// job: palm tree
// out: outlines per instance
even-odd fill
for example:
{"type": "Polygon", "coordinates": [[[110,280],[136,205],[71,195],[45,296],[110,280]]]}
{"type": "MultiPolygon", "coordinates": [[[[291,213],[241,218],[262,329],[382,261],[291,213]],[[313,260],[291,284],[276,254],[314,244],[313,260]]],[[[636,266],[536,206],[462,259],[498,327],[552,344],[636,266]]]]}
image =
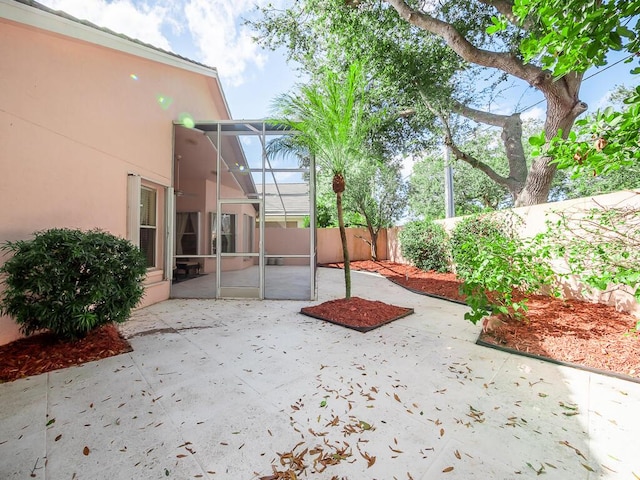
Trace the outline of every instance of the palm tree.
{"type": "Polygon", "coordinates": [[[359,63],[354,63],[349,68],[345,79],[334,72],[328,71],[319,78],[318,82],[301,86],[296,94],[283,94],[274,100],[274,109],[276,118],[271,121],[294,130],[297,134],[287,137],[271,146],[271,153],[279,152],[297,153],[300,157],[314,157],[320,170],[332,174],[332,187],[336,197],[338,220],[344,259],[345,287],[347,300],[351,295],[351,282],[349,256],[343,214],[342,197],[346,187],[345,175],[348,166],[362,159],[363,146],[372,126],[372,120],[366,117],[364,104],[366,83],[362,67],[359,63]]]}

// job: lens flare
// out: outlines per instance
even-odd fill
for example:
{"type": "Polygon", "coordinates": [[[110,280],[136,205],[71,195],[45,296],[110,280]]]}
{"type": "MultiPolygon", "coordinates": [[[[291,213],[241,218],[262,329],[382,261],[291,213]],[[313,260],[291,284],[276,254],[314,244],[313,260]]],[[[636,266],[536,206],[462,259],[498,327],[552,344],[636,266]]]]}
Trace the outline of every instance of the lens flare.
{"type": "Polygon", "coordinates": [[[181,113],[179,117],[179,120],[185,128],[194,128],[195,124],[195,120],[193,118],[189,113],[181,113]]]}
{"type": "Polygon", "coordinates": [[[163,110],[165,110],[169,108],[173,101],[174,100],[170,97],[160,94],[159,93],[156,97],[158,103],[163,110]]]}
{"type": "Polygon", "coordinates": [[[130,78],[134,80],[138,80],[139,77],[136,74],[132,73],[130,74],[130,78]]]}

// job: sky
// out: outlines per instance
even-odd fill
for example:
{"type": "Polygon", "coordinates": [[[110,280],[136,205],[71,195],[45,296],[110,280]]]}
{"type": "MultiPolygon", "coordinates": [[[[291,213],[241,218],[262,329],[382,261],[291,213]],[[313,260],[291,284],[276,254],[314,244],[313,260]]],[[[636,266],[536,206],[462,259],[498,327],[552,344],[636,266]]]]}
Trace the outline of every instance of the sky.
{"type": "MultiPolygon", "coordinates": [[[[286,52],[262,50],[252,39],[253,32],[242,21],[247,18],[255,18],[256,6],[270,4],[278,7],[288,0],[38,0],[48,7],[66,12],[77,17],[205,64],[217,68],[232,116],[236,119],[257,119],[269,116],[271,103],[275,97],[292,89],[299,80],[297,71],[286,63],[286,52]]],[[[583,82],[581,100],[586,101],[592,109],[604,106],[607,94],[618,83],[630,83],[628,73],[630,65],[619,64],[583,82]]],[[[508,90],[498,99],[493,111],[497,113],[512,113],[515,104],[519,111],[540,101],[543,97],[531,87],[521,84],[508,90]]],[[[545,104],[540,104],[526,110],[522,118],[543,118],[545,104]]]]}

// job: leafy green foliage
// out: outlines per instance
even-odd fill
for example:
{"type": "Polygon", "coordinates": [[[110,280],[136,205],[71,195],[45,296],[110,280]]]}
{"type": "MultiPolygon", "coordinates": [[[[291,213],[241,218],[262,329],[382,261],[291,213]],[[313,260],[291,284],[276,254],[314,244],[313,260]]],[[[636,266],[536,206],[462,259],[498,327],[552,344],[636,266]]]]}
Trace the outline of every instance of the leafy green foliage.
{"type": "Polygon", "coordinates": [[[462,292],[466,295],[471,311],[465,314],[465,318],[475,324],[484,317],[490,315],[500,315],[512,318],[520,318],[527,309],[526,295],[533,293],[553,283],[554,274],[548,261],[550,257],[548,248],[540,248],[532,241],[525,241],[515,235],[513,227],[503,218],[484,216],[477,216],[465,219],[458,223],[452,232],[451,243],[452,255],[458,277],[463,281],[462,292]]]}
{"type": "Polygon", "coordinates": [[[591,66],[602,66],[607,64],[607,52],[626,50],[632,53],[638,52],[640,41],[636,33],[639,28],[640,0],[515,0],[513,11],[523,24],[528,24],[535,34],[522,41],[520,49],[527,61],[538,58],[544,68],[551,70],[558,78],[572,71],[584,72],[591,66]]]}
{"type": "MultiPolygon", "coordinates": [[[[498,184],[492,180],[484,173],[464,161],[452,160],[453,174],[455,215],[459,216],[472,214],[509,207],[513,205],[513,198],[505,187],[498,184]]],[[[444,218],[445,214],[444,200],[444,159],[440,152],[433,152],[415,163],[410,179],[409,204],[411,212],[415,215],[433,219],[444,218]]],[[[474,135],[472,139],[460,145],[463,150],[476,158],[480,159],[501,176],[509,177],[508,161],[503,142],[496,141],[496,131],[483,131],[474,135]]],[[[537,122],[526,122],[522,128],[527,132],[533,132],[541,125],[537,122]]],[[[530,148],[525,148],[524,153],[528,160],[530,148]]]]}
{"type": "Polygon", "coordinates": [[[369,104],[377,111],[384,110],[390,113],[379,126],[374,142],[379,151],[392,152],[401,144],[408,148],[416,148],[431,141],[433,137],[430,127],[434,118],[421,104],[418,88],[427,89],[432,93],[442,90],[447,97],[452,87],[449,83],[452,74],[465,64],[438,40],[413,28],[384,3],[362,2],[357,8],[342,0],[306,0],[292,3],[285,10],[271,4],[259,9],[264,19],[250,23],[258,33],[258,40],[262,45],[274,49],[280,47],[286,48],[291,59],[295,60],[313,78],[323,75],[323,69],[340,70],[347,64],[357,61],[367,66],[369,104]],[[410,108],[412,114],[398,116],[397,112],[410,108]]]}
{"type": "Polygon", "coordinates": [[[409,260],[417,267],[423,270],[428,271],[446,272],[450,271],[450,253],[448,235],[442,226],[427,220],[410,222],[404,226],[399,235],[402,255],[409,260]]]}
{"type": "MultiPolygon", "coordinates": [[[[506,189],[493,182],[483,173],[462,161],[452,161],[455,216],[469,215],[512,205],[512,200],[506,189]]],[[[445,204],[444,199],[445,187],[444,172],[445,168],[444,159],[430,154],[414,164],[412,174],[409,181],[409,204],[410,210],[413,215],[428,219],[440,219],[445,218],[445,204]]],[[[493,163],[493,159],[489,156],[485,161],[493,163]]]]}
{"type": "MultiPolygon", "coordinates": [[[[521,50],[527,60],[538,56],[544,68],[551,69],[556,77],[561,77],[572,71],[583,72],[592,66],[602,66],[607,64],[609,51],[625,51],[630,54],[626,62],[632,62],[640,50],[640,38],[637,34],[640,24],[640,0],[515,0],[513,12],[522,22],[535,24],[538,35],[522,42],[521,50]]],[[[529,140],[537,149],[536,154],[553,156],[558,167],[562,169],[570,169],[574,175],[599,175],[622,168],[640,164],[640,158],[637,139],[640,124],[640,86],[629,93],[623,101],[628,107],[621,111],[606,109],[578,121],[574,132],[547,132],[529,140]],[[543,148],[549,138],[548,149],[543,148]]],[[[632,74],[640,74],[640,66],[632,70],[632,74]]]]}
{"type": "MultiPolygon", "coordinates": [[[[551,140],[546,153],[553,156],[559,168],[572,170],[574,176],[581,175],[596,175],[605,174],[622,168],[633,167],[640,164],[640,150],[637,139],[640,128],[640,86],[638,86],[634,96],[628,99],[632,104],[628,109],[621,112],[608,108],[576,122],[576,130],[572,131],[566,141],[562,137],[561,132],[551,140]]],[[[539,140],[530,140],[539,144],[539,140]]]]}
{"type": "Polygon", "coordinates": [[[361,218],[369,233],[369,239],[365,241],[370,245],[372,259],[377,260],[377,240],[379,231],[383,228],[392,226],[394,221],[401,217],[406,207],[406,186],[402,179],[400,164],[383,163],[372,160],[367,163],[359,164],[357,168],[351,169],[347,176],[349,187],[345,192],[345,210],[354,212],[361,218]]]}
{"type": "MultiPolygon", "coordinates": [[[[485,158],[469,156],[464,150],[454,150],[454,155],[486,173],[493,181],[507,187],[519,203],[528,204],[543,202],[556,169],[546,158],[528,171],[521,149],[521,132],[501,116],[482,110],[483,106],[490,105],[497,96],[497,89],[512,76],[528,82],[547,96],[557,96],[560,88],[567,99],[577,97],[581,76],[573,76],[572,81],[553,85],[537,80],[545,75],[536,62],[524,62],[518,50],[522,38],[535,38],[538,31],[519,24],[512,14],[503,13],[511,2],[496,2],[465,0],[424,3],[411,0],[394,2],[327,0],[304,0],[290,3],[283,7],[273,4],[257,8],[263,19],[250,22],[261,44],[270,48],[282,48],[313,78],[326,67],[337,72],[353,61],[360,61],[367,65],[369,105],[373,111],[384,110],[386,114],[371,142],[378,152],[423,153],[424,149],[440,143],[444,134],[452,145],[465,139],[476,121],[506,130],[501,140],[507,145],[508,174],[500,174],[484,162],[485,158]]],[[[571,126],[574,117],[566,104],[548,111],[546,122],[553,137],[555,125],[571,126]]]]}
{"type": "Polygon", "coordinates": [[[275,115],[273,122],[285,126],[299,134],[285,137],[290,143],[274,144],[270,150],[270,154],[289,153],[300,155],[313,155],[319,168],[326,174],[344,174],[348,164],[361,159],[363,145],[377,119],[372,116],[367,116],[365,110],[365,79],[362,65],[354,62],[343,76],[327,69],[317,82],[301,85],[298,92],[284,94],[276,98],[273,104],[275,115]]]}
{"type": "Polygon", "coordinates": [[[36,233],[33,239],[5,243],[1,249],[14,255],[0,269],[6,286],[0,305],[0,312],[12,316],[21,327],[22,332],[28,335],[46,328],[61,338],[72,339],[83,337],[94,328],[108,323],[125,321],[144,293],[142,282],[146,273],[146,261],[139,249],[128,241],[98,230],[86,232],[67,229],[53,229],[36,233]]]}

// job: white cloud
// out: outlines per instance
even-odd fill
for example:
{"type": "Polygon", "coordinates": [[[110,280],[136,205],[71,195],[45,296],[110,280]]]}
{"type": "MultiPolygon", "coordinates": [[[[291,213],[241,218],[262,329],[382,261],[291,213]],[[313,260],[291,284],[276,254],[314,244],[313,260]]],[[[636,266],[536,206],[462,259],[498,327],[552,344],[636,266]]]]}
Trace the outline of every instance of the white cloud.
{"type": "Polygon", "coordinates": [[[249,28],[241,25],[243,16],[248,14],[254,9],[256,4],[263,3],[252,0],[217,0],[213,2],[209,0],[189,0],[184,8],[187,24],[203,62],[217,68],[221,76],[233,86],[242,84],[251,65],[255,65],[258,69],[262,69],[266,61],[266,56],[252,40],[252,33],[249,28]]]}
{"type": "MultiPolygon", "coordinates": [[[[233,87],[244,83],[249,71],[254,67],[261,71],[268,58],[252,40],[253,31],[242,25],[243,17],[251,15],[257,5],[265,5],[269,0],[129,0],[41,0],[43,4],[55,10],[62,10],[78,18],[126,35],[159,48],[177,53],[217,68],[222,78],[233,87]],[[177,51],[172,46],[172,40],[179,45],[175,38],[183,34],[189,32],[193,45],[189,46],[182,44],[184,51],[177,51]]],[[[276,6],[280,4],[281,0],[271,2],[276,6]]]]}
{"type": "Polygon", "coordinates": [[[55,10],[61,10],[82,20],[87,20],[99,26],[107,28],[130,37],[166,50],[171,50],[170,42],[160,29],[167,20],[167,8],[158,3],[137,2],[136,4],[129,0],[117,0],[110,2],[103,0],[39,0],[45,5],[55,10]]]}
{"type": "Polygon", "coordinates": [[[527,110],[521,114],[521,118],[523,121],[532,120],[538,120],[543,121],[546,117],[546,111],[542,108],[537,106],[527,110]]]}

